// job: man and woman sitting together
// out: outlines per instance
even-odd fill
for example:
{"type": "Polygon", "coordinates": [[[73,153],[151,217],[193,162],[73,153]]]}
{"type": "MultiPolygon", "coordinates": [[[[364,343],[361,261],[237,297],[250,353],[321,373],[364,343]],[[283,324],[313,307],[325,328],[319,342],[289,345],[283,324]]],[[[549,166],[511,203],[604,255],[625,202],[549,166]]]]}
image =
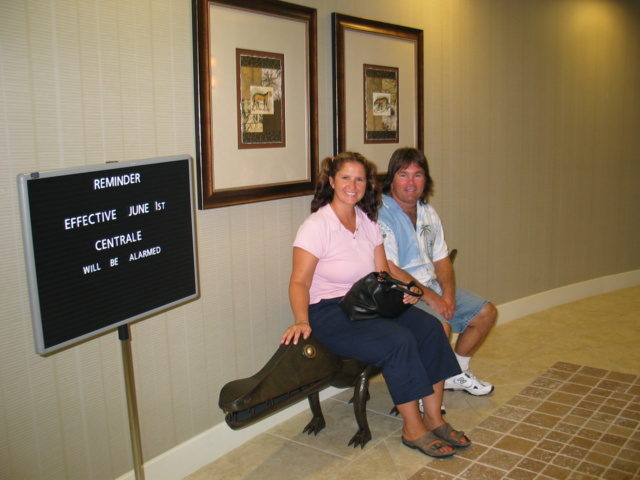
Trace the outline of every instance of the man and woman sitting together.
{"type": "Polygon", "coordinates": [[[475,294],[457,287],[440,219],[428,200],[433,188],[426,158],[418,149],[401,147],[392,154],[383,186],[378,185],[375,165],[358,153],[346,152],[323,160],[309,216],[299,228],[293,246],[293,265],[289,288],[289,296],[295,322],[283,334],[281,342],[285,344],[308,338],[311,333],[335,354],[352,358],[380,368],[394,403],[403,419],[402,443],[431,457],[447,457],[472,444],[464,432],[455,430],[442,418],[443,390],[456,390],[479,396],[491,394],[493,386],[476,378],[469,367],[471,357],[480,346],[495,322],[497,311],[493,304],[475,294]],[[399,280],[415,282],[424,291],[420,298],[405,294],[403,302],[415,305],[395,319],[377,318],[353,323],[337,304],[355,282],[372,271],[386,271],[399,280]],[[452,331],[459,333],[453,352],[448,339],[452,331]]]}

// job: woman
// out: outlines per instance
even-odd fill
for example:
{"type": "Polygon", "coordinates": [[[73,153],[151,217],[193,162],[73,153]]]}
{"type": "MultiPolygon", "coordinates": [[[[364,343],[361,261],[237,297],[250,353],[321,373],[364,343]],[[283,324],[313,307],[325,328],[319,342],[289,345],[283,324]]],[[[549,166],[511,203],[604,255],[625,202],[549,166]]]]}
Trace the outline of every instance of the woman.
{"type": "MultiPolygon", "coordinates": [[[[311,333],[335,354],[356,359],[364,363],[380,367],[393,401],[403,419],[402,443],[431,457],[447,457],[453,455],[457,448],[468,447],[471,441],[461,432],[455,431],[442,417],[440,408],[442,401],[444,379],[457,374],[460,370],[440,323],[435,318],[416,308],[410,308],[397,319],[379,318],[356,322],[351,321],[337,303],[355,282],[372,271],[389,271],[381,234],[376,222],[380,198],[375,166],[359,153],[346,152],[324,159],[309,216],[298,230],[293,249],[293,266],[289,289],[290,300],[295,322],[283,334],[281,343],[286,344],[308,338],[311,333]],[[424,417],[419,412],[418,399],[423,399],[424,417]]],[[[405,293],[404,303],[416,303],[416,298],[405,293]]]]}

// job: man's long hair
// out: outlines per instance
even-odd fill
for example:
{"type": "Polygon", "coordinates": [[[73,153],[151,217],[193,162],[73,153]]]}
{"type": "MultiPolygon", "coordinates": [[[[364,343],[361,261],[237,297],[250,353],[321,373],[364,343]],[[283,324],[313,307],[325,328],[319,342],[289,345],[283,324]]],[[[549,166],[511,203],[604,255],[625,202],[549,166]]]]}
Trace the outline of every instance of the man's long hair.
{"type": "Polygon", "coordinates": [[[386,176],[382,184],[382,192],[386,194],[390,194],[391,185],[397,172],[408,167],[413,163],[423,170],[425,177],[425,188],[420,200],[424,204],[428,203],[429,196],[433,193],[433,181],[430,176],[428,163],[426,158],[422,152],[414,148],[404,147],[396,150],[392,155],[390,159],[386,176]]]}

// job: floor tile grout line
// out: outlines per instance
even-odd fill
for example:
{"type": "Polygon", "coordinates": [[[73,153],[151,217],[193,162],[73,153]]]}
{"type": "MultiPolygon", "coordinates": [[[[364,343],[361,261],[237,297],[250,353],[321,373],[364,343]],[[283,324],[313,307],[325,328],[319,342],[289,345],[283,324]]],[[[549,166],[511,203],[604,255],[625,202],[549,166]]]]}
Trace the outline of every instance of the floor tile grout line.
{"type": "MultiPolygon", "coordinates": [[[[555,392],[564,392],[560,388],[568,383],[585,386],[570,381],[576,375],[581,371],[577,370],[569,377],[558,383],[555,389],[540,387],[550,392],[544,398],[540,399],[533,397],[528,397],[541,402],[539,406],[546,402],[554,404],[573,408],[562,415],[547,414],[546,412],[540,412],[537,408],[533,411],[545,414],[557,418],[556,425],[561,424],[573,425],[577,430],[570,435],[569,441],[578,438],[585,438],[579,435],[579,432],[585,429],[585,425],[593,421],[593,416],[598,414],[600,407],[592,412],[589,417],[579,417],[584,419],[580,426],[568,421],[567,417],[571,416],[578,404],[574,405],[562,404],[548,399],[555,392]]],[[[575,458],[568,455],[564,454],[562,450],[551,452],[553,456],[549,457],[548,461],[549,465],[554,465],[556,468],[568,471],[569,475],[574,472],[576,472],[576,468],[585,463],[604,468],[604,471],[614,470],[618,472],[625,473],[624,471],[614,467],[615,460],[619,458],[620,453],[631,439],[626,439],[622,445],[617,445],[620,447],[614,456],[606,455],[612,458],[607,466],[600,465],[581,458],[575,458]],[[564,466],[552,463],[560,457],[574,460],[577,462],[574,468],[568,468],[564,466]]],[[[500,451],[518,456],[519,458],[518,462],[508,469],[495,465],[490,465],[481,461],[486,454],[486,452],[475,459],[466,467],[457,474],[455,478],[462,478],[461,476],[475,465],[483,465],[486,467],[496,469],[505,472],[504,476],[509,475],[517,469],[522,468],[533,473],[538,473],[521,466],[523,460],[528,458],[528,454],[538,446],[541,441],[547,439],[554,430],[550,430],[542,439],[538,441],[534,447],[525,454],[521,454],[503,449],[495,446],[495,441],[493,445],[486,445],[486,449],[495,449],[500,451]]],[[[599,453],[594,451],[595,448],[611,426],[617,426],[615,420],[621,419],[621,414],[624,410],[622,407],[612,422],[608,423],[609,427],[589,448],[575,447],[589,452],[599,453]]],[[[524,417],[518,420],[502,417],[497,413],[500,409],[488,418],[495,416],[504,419],[513,421],[514,425],[507,431],[503,434],[511,434],[516,427],[523,424],[538,427],[542,426],[526,422],[524,417]]],[[[594,385],[587,385],[588,389],[584,396],[592,395],[594,389],[602,389],[601,381],[594,385]]],[[[604,373],[602,377],[595,376],[592,378],[606,378],[616,372],[606,371],[603,368],[604,373]]],[[[602,400],[610,399],[614,392],[613,391],[602,400]]],[[[510,405],[513,409],[526,410],[516,406],[510,405]]],[[[539,475],[534,478],[550,478],[543,475],[539,475]]],[[[512,435],[516,437],[531,441],[531,439],[527,439],[514,434],[512,435]]],[[[628,383],[629,387],[635,383],[628,383]]],[[[543,373],[538,379],[544,377],[543,373]]],[[[536,378],[531,384],[535,383],[536,378]]],[[[507,405],[511,400],[504,404],[507,405]]],[[[519,392],[514,398],[520,394],[519,392]]]]}
{"type": "MultiPolygon", "coordinates": [[[[288,442],[291,442],[304,447],[308,447],[314,450],[328,454],[341,459],[345,460],[350,463],[357,459],[358,457],[354,458],[348,457],[343,456],[335,452],[328,450],[316,447],[307,443],[301,442],[287,436],[268,431],[264,432],[264,433],[288,442]]],[[[376,445],[383,444],[386,439],[393,438],[395,432],[388,435],[377,440],[373,439],[367,443],[367,447],[375,447],[376,445]]],[[[350,447],[357,451],[359,449],[356,447],[350,447]]]]}

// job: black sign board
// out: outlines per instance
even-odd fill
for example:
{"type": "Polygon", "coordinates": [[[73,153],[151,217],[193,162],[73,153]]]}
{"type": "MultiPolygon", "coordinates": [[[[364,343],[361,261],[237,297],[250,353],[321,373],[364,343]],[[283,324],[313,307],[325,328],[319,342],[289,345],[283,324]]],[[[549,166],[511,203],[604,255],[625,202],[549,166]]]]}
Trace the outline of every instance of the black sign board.
{"type": "Polygon", "coordinates": [[[193,200],[192,161],[189,156],[174,156],[85,167],[49,172],[18,175],[18,182],[23,234],[36,352],[46,354],[131,322],[194,299],[198,296],[198,283],[193,200]]]}

